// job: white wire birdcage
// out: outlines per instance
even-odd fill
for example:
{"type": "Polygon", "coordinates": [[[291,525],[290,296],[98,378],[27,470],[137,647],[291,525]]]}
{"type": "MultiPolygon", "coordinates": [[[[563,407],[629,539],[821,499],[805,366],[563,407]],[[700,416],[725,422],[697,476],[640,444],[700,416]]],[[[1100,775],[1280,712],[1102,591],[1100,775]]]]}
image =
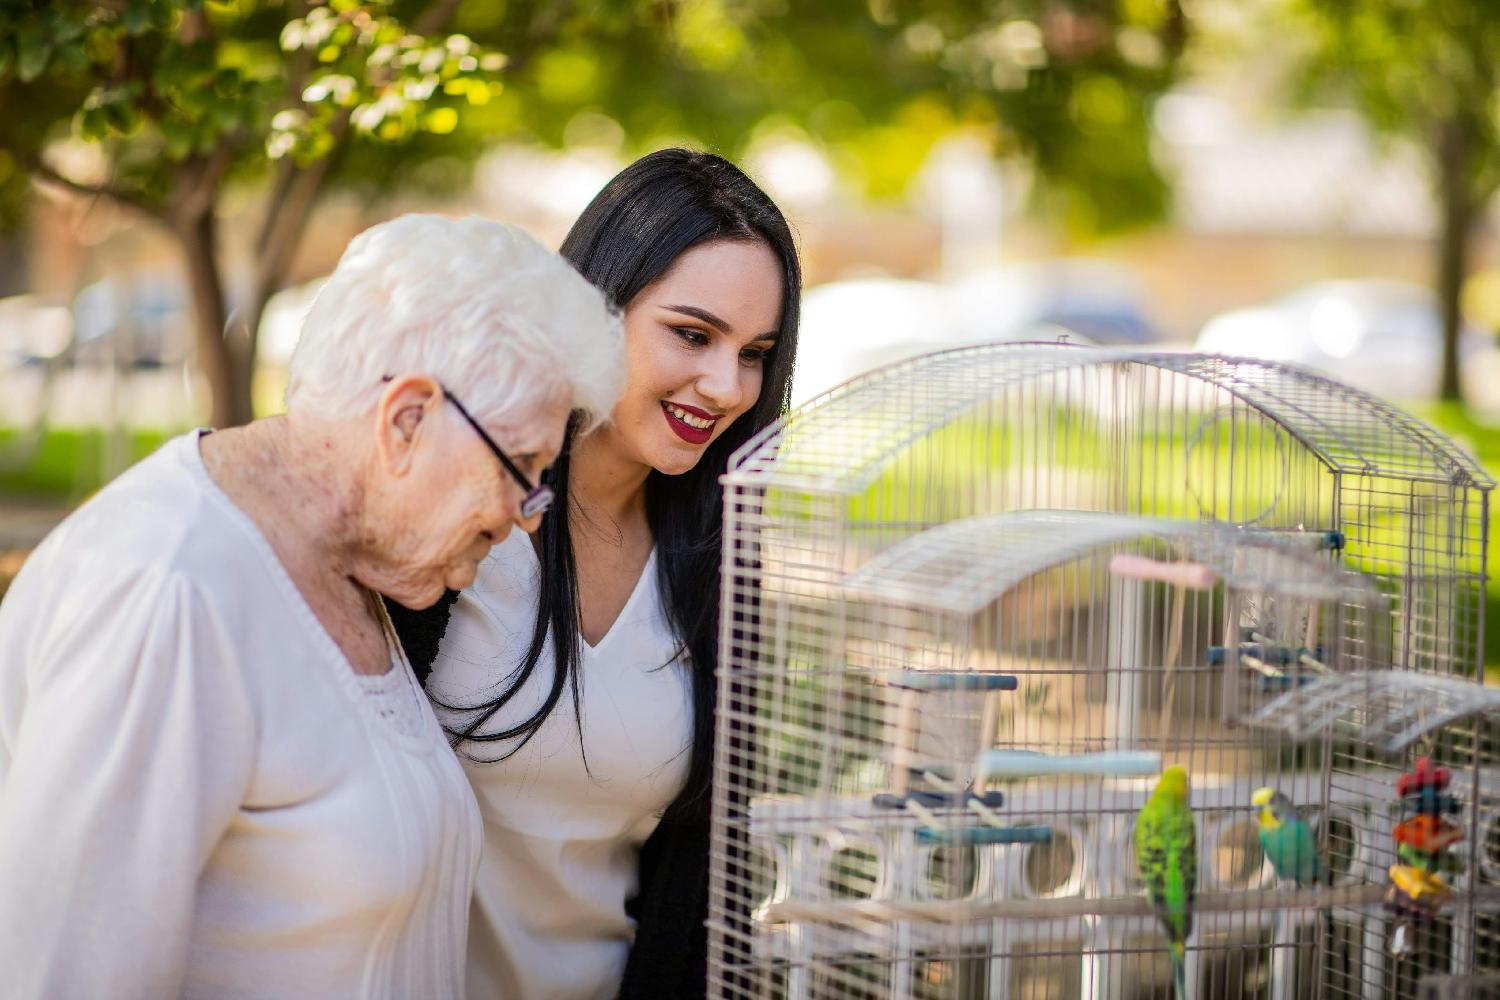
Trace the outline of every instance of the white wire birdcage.
{"type": "Polygon", "coordinates": [[[993,345],[935,354],[880,370],[814,400],[744,447],[725,476],[725,558],[710,903],[710,994],[727,997],[1149,997],[1169,989],[1165,953],[1133,865],[1132,822],[1164,763],[1189,769],[1202,870],[1187,969],[1200,997],[1379,997],[1412,995],[1419,977],[1500,968],[1500,787],[1479,662],[1489,478],[1453,444],[1386,404],[1318,375],[1258,361],[1048,345],[993,345]],[[1443,915],[1424,923],[1415,955],[1388,956],[1391,922],[1381,909],[1399,813],[1394,781],[1419,751],[1455,770],[1465,803],[1467,866],[1443,915]],[[1309,811],[1332,881],[1317,887],[1278,886],[1256,843],[1252,790],[1276,786],[1309,811]],[[1404,696],[1380,680],[1394,670],[1418,680],[1404,696]]]}

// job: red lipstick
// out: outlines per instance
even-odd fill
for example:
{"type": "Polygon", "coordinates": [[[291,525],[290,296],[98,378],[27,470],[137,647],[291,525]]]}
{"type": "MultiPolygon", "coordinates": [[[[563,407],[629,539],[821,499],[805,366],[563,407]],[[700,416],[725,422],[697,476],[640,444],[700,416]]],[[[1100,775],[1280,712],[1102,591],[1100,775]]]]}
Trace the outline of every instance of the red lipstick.
{"type": "Polygon", "coordinates": [[[662,410],[668,425],[679,438],[691,444],[700,445],[708,442],[712,436],[714,428],[712,422],[716,422],[719,417],[693,407],[678,403],[662,401],[662,410]],[[696,418],[711,421],[708,427],[695,427],[685,422],[672,412],[671,406],[683,411],[696,418]]]}

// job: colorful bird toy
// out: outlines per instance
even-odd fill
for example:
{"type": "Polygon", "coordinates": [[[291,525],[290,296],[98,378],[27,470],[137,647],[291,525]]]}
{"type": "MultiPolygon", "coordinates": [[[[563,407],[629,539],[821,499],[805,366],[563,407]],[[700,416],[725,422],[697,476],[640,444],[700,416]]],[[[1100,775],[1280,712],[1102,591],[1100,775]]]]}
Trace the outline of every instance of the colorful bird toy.
{"type": "Polygon", "coordinates": [[[1445,817],[1460,813],[1463,805],[1447,791],[1453,776],[1448,768],[1435,766],[1429,757],[1420,757],[1411,771],[1400,775],[1395,786],[1401,801],[1401,821],[1392,829],[1400,863],[1389,867],[1391,885],[1385,897],[1385,907],[1398,917],[1390,945],[1391,953],[1401,958],[1415,950],[1413,922],[1432,920],[1453,895],[1442,873],[1454,874],[1462,870],[1461,860],[1449,850],[1465,837],[1458,824],[1445,817]]]}
{"type": "Polygon", "coordinates": [[[1455,824],[1434,814],[1422,814],[1403,821],[1394,828],[1393,836],[1399,845],[1407,845],[1420,854],[1435,855],[1464,839],[1464,832],[1455,824]]]}
{"type": "Polygon", "coordinates": [[[1451,772],[1448,768],[1434,766],[1429,757],[1418,758],[1412,771],[1402,774],[1397,781],[1397,794],[1403,798],[1423,789],[1430,788],[1442,791],[1447,789],[1451,781],[1451,772]]]}

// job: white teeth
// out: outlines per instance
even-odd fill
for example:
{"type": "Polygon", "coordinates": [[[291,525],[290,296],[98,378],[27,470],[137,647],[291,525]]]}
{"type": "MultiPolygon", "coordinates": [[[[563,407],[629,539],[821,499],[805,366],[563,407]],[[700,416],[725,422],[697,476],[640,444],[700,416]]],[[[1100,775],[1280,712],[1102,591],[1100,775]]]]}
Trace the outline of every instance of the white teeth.
{"type": "Polygon", "coordinates": [[[714,421],[695,416],[680,408],[671,404],[666,404],[667,410],[678,419],[689,426],[699,429],[707,429],[713,426],[714,421]]]}

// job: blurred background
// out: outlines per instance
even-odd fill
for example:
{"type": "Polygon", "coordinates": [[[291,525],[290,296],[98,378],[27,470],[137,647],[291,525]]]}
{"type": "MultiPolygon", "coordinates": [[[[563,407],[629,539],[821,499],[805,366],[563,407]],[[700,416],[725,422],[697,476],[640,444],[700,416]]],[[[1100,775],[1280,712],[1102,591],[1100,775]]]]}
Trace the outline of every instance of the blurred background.
{"type": "MultiPolygon", "coordinates": [[[[49,527],[116,473],[176,432],[276,412],[303,311],[351,235],[405,210],[473,213],[523,224],[553,246],[605,180],[638,154],[673,143],[711,149],[738,160],[783,206],[797,231],[808,280],[795,397],[800,402],[869,368],[916,353],[982,340],[1043,338],[1260,356],[1313,366],[1395,401],[1457,438],[1493,471],[1500,469],[1500,269],[1493,224],[1500,173],[1500,23],[1487,0],[779,0],[230,0],[124,0],[95,4],[10,0],[0,6],[0,586],[49,527]]],[[[1492,628],[1488,662],[1500,665],[1500,628],[1492,628]]]]}

